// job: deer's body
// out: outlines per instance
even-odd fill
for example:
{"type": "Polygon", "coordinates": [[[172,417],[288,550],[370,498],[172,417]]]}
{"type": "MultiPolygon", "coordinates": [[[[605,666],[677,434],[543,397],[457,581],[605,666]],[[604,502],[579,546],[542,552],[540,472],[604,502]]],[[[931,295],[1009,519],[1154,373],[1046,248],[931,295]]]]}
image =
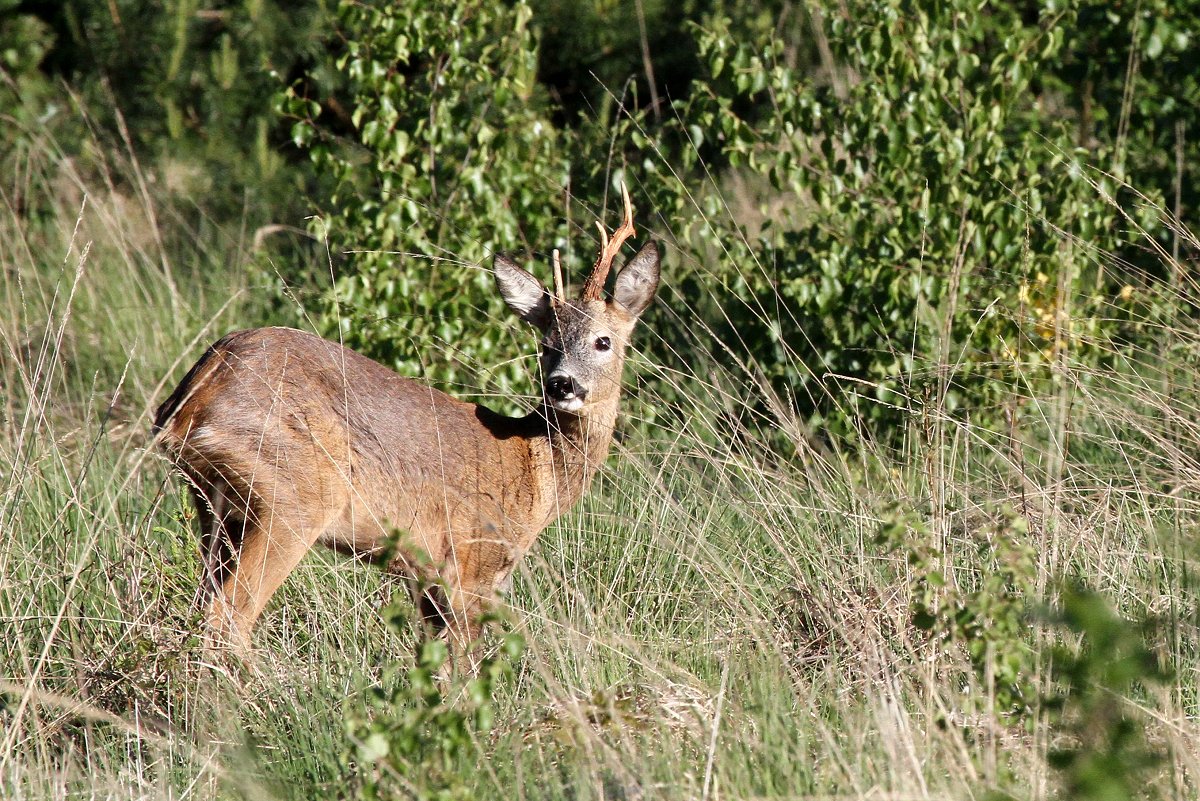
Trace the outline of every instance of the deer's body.
{"type": "Polygon", "coordinates": [[[335,343],[293,329],[271,328],[234,332],[210,347],[158,411],[155,423],[161,442],[191,484],[201,520],[209,623],[220,637],[243,645],[271,596],[315,542],[371,558],[401,538],[388,566],[417,580],[422,614],[435,629],[446,629],[457,651],[479,634],[479,618],[540,532],[581,497],[607,454],[617,414],[624,349],[637,316],[649,303],[657,283],[658,255],[649,245],[618,278],[617,301],[588,297],[573,301],[550,296],[536,279],[503,258],[496,259],[497,280],[508,304],[545,332],[543,402],[531,414],[513,419],[415,382],[335,343]],[[427,586],[435,578],[442,589],[427,586]]]}

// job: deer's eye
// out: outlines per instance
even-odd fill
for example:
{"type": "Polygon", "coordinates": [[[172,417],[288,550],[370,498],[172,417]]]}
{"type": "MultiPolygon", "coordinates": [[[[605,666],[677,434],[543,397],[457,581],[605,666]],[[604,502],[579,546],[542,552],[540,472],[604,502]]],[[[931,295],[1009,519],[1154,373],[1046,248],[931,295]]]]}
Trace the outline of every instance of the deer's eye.
{"type": "Polygon", "coordinates": [[[600,337],[595,342],[595,348],[599,351],[609,351],[611,348],[611,343],[609,337],[600,337]]]}

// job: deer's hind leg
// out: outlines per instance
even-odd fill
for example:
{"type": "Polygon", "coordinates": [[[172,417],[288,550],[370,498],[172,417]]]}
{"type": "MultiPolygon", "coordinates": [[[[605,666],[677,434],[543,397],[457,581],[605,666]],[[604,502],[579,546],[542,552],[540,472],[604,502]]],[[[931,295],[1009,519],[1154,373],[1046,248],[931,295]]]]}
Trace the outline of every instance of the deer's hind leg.
{"type": "Polygon", "coordinates": [[[211,477],[189,469],[184,465],[181,470],[187,478],[200,532],[199,551],[202,568],[201,578],[192,602],[199,607],[206,607],[214,595],[219,592],[226,575],[232,570],[244,524],[238,514],[235,506],[229,502],[230,493],[218,476],[211,477]]]}
{"type": "Polygon", "coordinates": [[[233,490],[217,475],[211,476],[195,475],[189,471],[188,475],[200,530],[199,548],[202,566],[202,574],[194,598],[194,603],[203,610],[215,644],[248,645],[248,639],[238,640],[229,636],[232,632],[226,627],[212,624],[219,618],[213,612],[218,608],[225,608],[223,596],[225,584],[236,571],[238,556],[246,529],[245,502],[237,500],[233,490]]]}
{"type": "Polygon", "coordinates": [[[329,525],[335,516],[328,508],[320,507],[307,513],[303,506],[291,498],[268,502],[255,496],[246,506],[236,536],[236,555],[229,569],[222,574],[218,593],[213,594],[208,611],[208,624],[223,639],[233,644],[248,648],[252,631],[270,599],[329,525]]]}

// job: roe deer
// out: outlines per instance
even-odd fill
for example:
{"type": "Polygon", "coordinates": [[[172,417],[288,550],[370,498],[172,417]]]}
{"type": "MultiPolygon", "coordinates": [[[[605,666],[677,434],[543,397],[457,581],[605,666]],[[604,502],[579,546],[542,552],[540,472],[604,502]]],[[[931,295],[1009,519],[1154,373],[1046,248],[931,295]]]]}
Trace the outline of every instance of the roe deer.
{"type": "Polygon", "coordinates": [[[528,416],[510,418],[403,377],[364,356],[310,334],[280,327],[233,332],[211,346],[157,411],[154,426],[159,440],[190,483],[200,519],[205,576],[199,594],[215,637],[243,648],[268,600],[315,542],[378,560],[395,529],[406,533],[388,567],[411,579],[422,619],[461,656],[480,633],[482,614],[541,531],[581,498],[608,452],[616,420],[625,351],[637,319],[652,301],[659,281],[659,253],[653,242],[643,247],[618,274],[611,300],[602,298],[605,279],[622,243],[634,233],[631,205],[623,187],[624,221],[610,239],[598,222],[604,245],[578,299],[566,299],[555,251],[553,295],[538,279],[501,254],[493,259],[498,290],[512,311],[541,330],[542,401],[528,416]]]}

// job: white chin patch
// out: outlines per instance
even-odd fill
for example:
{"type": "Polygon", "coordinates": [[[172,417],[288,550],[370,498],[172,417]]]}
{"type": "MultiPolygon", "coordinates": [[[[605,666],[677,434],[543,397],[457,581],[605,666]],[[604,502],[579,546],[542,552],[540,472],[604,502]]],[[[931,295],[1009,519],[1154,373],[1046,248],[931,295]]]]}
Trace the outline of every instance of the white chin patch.
{"type": "Polygon", "coordinates": [[[583,406],[583,400],[577,397],[564,400],[559,400],[553,401],[553,405],[557,410],[571,412],[578,410],[583,406]]]}

